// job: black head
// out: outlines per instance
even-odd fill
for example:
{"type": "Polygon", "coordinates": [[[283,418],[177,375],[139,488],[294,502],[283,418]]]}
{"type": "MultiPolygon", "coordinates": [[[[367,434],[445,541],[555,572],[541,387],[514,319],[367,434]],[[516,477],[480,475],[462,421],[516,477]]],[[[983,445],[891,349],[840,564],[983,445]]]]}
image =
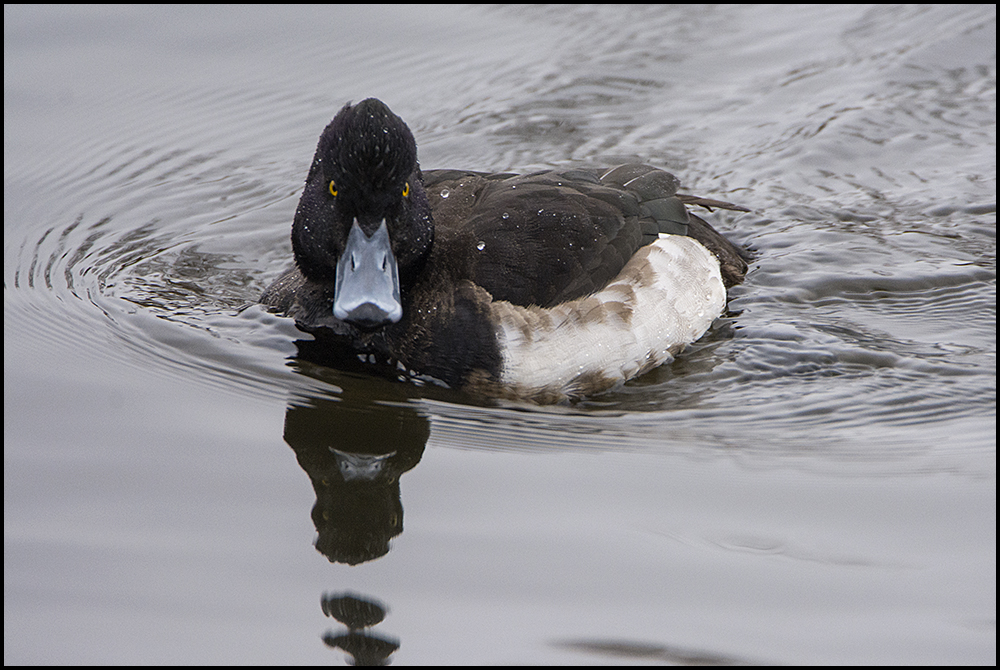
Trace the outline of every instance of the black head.
{"type": "MultiPolygon", "coordinates": [[[[377,233],[384,221],[401,286],[405,291],[428,254],[433,238],[433,224],[418,165],[415,139],[406,124],[378,99],[367,99],[355,105],[346,105],[323,131],[295,216],[292,233],[293,248],[298,266],[308,280],[339,283],[338,266],[347,248],[353,248],[355,240],[382,239],[377,233]],[[360,231],[352,237],[351,232],[355,223],[360,231]]],[[[379,318],[361,318],[365,327],[378,327],[379,318]]],[[[341,263],[341,276],[346,271],[341,263]]]]}

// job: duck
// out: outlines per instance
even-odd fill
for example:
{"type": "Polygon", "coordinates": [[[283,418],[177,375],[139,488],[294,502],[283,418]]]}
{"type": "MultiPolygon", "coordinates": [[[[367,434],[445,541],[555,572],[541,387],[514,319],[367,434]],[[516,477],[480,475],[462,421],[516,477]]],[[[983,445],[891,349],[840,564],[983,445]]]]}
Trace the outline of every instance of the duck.
{"type": "Polygon", "coordinates": [[[744,279],[750,257],[688,207],[746,212],[745,206],[679,193],[679,180],[664,170],[638,163],[604,168],[567,168],[521,173],[419,168],[416,140],[406,123],[377,98],[343,106],[322,132],[292,223],[291,244],[295,263],[264,291],[259,302],[271,311],[293,319],[298,329],[312,335],[310,351],[323,352],[325,360],[350,361],[422,382],[429,381],[480,396],[553,404],[604,392],[674,359],[683,348],[701,338],[727,307],[727,290],[744,279]]]}

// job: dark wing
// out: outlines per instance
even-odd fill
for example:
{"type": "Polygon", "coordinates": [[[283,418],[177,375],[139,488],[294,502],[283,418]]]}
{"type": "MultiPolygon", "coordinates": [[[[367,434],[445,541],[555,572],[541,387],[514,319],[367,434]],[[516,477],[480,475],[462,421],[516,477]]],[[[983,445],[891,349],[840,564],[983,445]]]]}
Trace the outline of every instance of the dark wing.
{"type": "MultiPolygon", "coordinates": [[[[653,242],[659,233],[684,234],[703,231],[700,223],[719,238],[726,241],[699,218],[689,216],[682,197],[676,194],[678,182],[673,175],[646,165],[629,164],[610,170],[545,171],[526,175],[492,174],[451,170],[425,171],[424,182],[434,215],[437,251],[446,253],[454,268],[461,265],[460,278],[469,278],[497,298],[517,304],[547,307],[596,292],[607,285],[641,246],[653,242]],[[691,219],[696,219],[694,232],[691,228],[691,219]]],[[[728,204],[705,200],[720,208],[728,204]]]]}
{"type": "Polygon", "coordinates": [[[612,279],[639,247],[655,239],[654,227],[641,224],[638,198],[621,188],[604,186],[595,174],[579,172],[544,172],[520,176],[428,171],[425,175],[425,184],[434,214],[437,241],[447,245],[452,259],[467,258],[464,275],[499,299],[522,305],[550,306],[597,291],[612,279]]]}

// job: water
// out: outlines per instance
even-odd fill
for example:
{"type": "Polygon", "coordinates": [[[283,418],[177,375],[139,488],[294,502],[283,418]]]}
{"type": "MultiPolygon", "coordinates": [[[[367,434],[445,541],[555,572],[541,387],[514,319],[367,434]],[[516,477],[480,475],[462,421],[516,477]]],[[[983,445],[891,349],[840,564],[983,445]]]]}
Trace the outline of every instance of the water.
{"type": "Polygon", "coordinates": [[[4,663],[330,663],[349,657],[335,645],[398,663],[995,663],[996,590],[996,11],[994,7],[612,7],[564,8],[5,8],[4,345],[4,663]],[[731,314],[675,362],[617,390],[577,404],[544,408],[480,402],[443,389],[389,383],[296,362],[293,325],[248,304],[289,264],[289,225],[318,135],[340,105],[379,96],[412,125],[424,167],[518,170],[637,158],[671,169],[692,192],[739,202],[752,214],[714,214],[716,226],[757,253],[749,280],[732,292],[731,314]]]}

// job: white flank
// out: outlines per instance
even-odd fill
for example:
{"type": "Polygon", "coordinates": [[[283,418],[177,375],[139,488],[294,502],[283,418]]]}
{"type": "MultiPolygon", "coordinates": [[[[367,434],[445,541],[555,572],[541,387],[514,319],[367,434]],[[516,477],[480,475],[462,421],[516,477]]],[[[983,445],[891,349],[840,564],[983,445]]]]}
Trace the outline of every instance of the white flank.
{"type": "Polygon", "coordinates": [[[659,240],[641,249],[606,288],[595,294],[547,309],[535,307],[524,308],[499,300],[491,307],[501,327],[498,338],[504,362],[501,383],[512,396],[550,400],[603,390],[671,360],[684,347],[701,337],[725,308],[726,295],[717,258],[702,245],[691,237],[662,234],[659,240]]]}

